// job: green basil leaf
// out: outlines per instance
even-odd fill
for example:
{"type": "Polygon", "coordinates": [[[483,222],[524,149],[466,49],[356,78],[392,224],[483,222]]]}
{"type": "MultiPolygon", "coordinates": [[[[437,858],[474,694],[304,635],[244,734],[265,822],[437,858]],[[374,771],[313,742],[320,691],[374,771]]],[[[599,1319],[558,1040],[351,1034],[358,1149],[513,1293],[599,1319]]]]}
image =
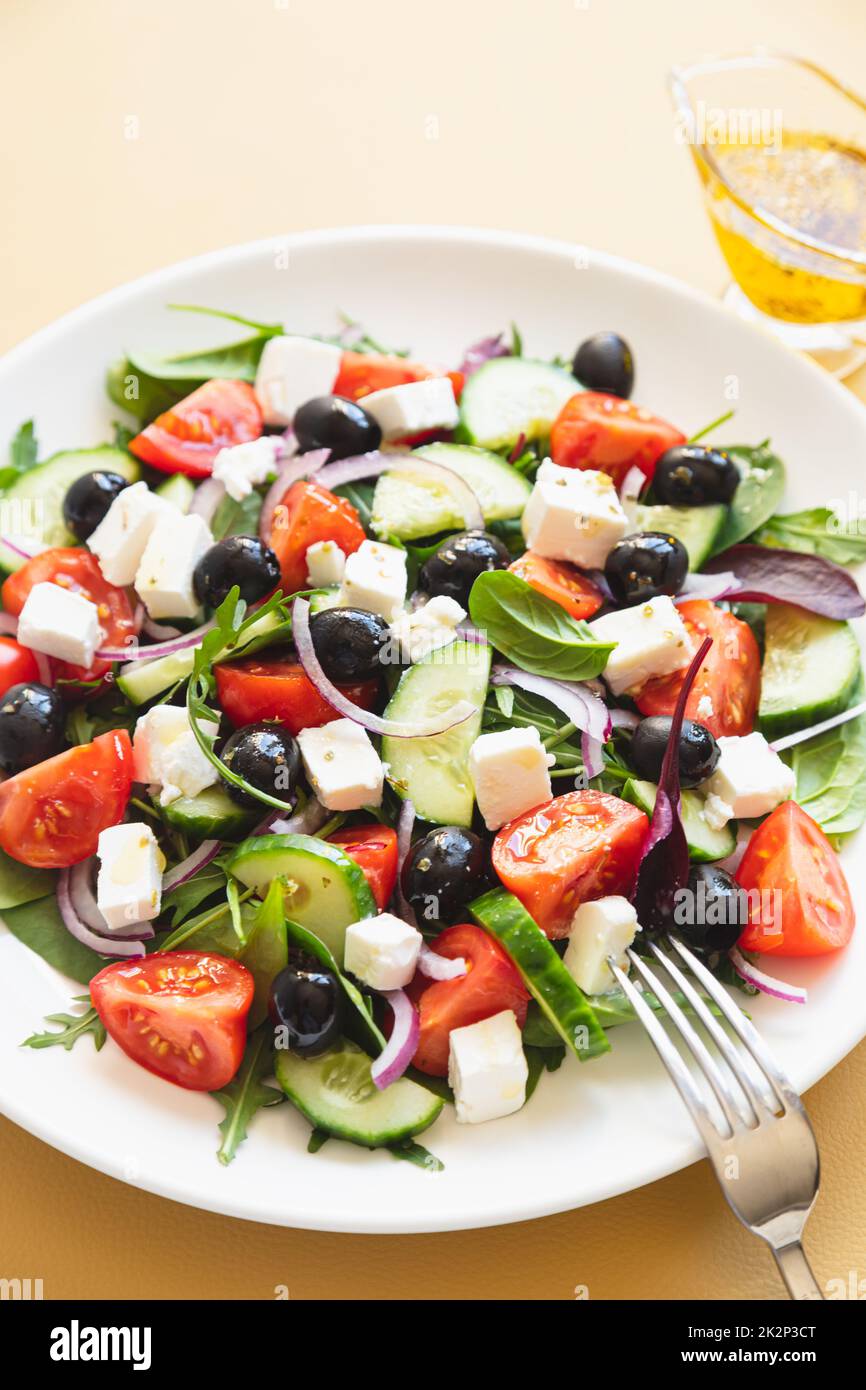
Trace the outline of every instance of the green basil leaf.
{"type": "Polygon", "coordinates": [[[725,446],[725,452],[732,455],[741,472],[741,480],[729,508],[727,517],[713,548],[713,554],[717,554],[751,535],[766,523],[776,511],[781,501],[785,485],[785,470],[781,459],[770,450],[767,443],[753,447],[743,445],[725,446]]]}
{"type": "Polygon", "coordinates": [[[218,1127],[223,1139],[216,1153],[221,1164],[226,1165],[232,1162],[240,1145],[247,1137],[249,1123],[260,1109],[282,1103],[286,1098],[281,1091],[265,1083],[265,1078],[273,1073],[273,1041],[272,1030],[268,1024],[264,1024],[250,1036],[240,1068],[233,1079],[223,1090],[209,1093],[224,1107],[225,1115],[218,1127]]]}
{"type": "Polygon", "coordinates": [[[523,669],[536,674],[571,680],[582,680],[600,675],[615,644],[599,642],[586,623],[575,620],[561,606],[539,593],[517,575],[505,570],[484,572],[475,580],[470,596],[470,612],[474,625],[485,629],[492,644],[523,669]]]}

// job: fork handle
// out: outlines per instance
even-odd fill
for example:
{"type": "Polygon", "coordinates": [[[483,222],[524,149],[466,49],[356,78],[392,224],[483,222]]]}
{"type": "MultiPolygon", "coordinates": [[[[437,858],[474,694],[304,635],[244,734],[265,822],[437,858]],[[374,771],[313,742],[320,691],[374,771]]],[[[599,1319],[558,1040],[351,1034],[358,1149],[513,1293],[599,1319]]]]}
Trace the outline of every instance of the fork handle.
{"type": "Polygon", "coordinates": [[[824,1300],[824,1295],[816,1281],[800,1242],[796,1241],[779,1248],[773,1248],[773,1253],[778,1267],[787,1288],[790,1298],[794,1300],[824,1300]]]}

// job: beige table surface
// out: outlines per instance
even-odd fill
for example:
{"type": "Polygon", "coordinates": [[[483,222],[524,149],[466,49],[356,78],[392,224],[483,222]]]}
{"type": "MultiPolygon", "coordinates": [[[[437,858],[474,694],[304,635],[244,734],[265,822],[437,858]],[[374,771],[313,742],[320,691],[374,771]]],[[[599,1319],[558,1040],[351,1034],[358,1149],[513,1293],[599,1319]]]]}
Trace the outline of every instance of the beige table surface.
{"type": "MultiPolygon", "coordinates": [[[[267,0],[4,0],[0,10],[0,205],[0,350],[88,298],[155,267],[222,245],[309,227],[381,221],[460,222],[569,237],[659,267],[715,294],[724,285],[724,269],[703,215],[687,154],[674,141],[664,73],[672,62],[766,42],[814,58],[856,87],[866,71],[866,10],[862,0],[652,0],[267,0]]],[[[583,1285],[591,1298],[778,1297],[779,1289],[768,1255],[730,1216],[704,1163],[632,1194],[562,1216],[479,1232],[387,1238],[293,1232],[196,1212],[97,1174],[0,1120],[0,1277],[42,1277],[46,1297],[271,1298],[280,1284],[295,1298],[418,1297],[568,1299],[583,1285]]],[[[807,1238],[820,1281],[866,1279],[866,1047],[864,1043],[806,1097],[821,1143],[825,1184],[807,1238]]]]}

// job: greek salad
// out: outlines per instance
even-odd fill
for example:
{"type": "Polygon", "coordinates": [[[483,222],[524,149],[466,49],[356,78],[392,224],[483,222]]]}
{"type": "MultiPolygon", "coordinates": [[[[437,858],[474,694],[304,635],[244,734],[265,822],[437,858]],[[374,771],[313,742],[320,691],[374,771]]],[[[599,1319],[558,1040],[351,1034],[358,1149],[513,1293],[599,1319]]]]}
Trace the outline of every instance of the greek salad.
{"type": "Polygon", "coordinates": [[[135,1063],[176,1086],[212,1092],[223,1108],[218,1157],[230,1163],[256,1111],[287,1100],[310,1122],[310,1151],[335,1138],[437,1167],[416,1139],[450,1103],[460,1123],[488,1122],[521,1109],[544,1071],[601,1057],[633,1011],[610,970],[673,932],[727,984],[804,1004],[806,991],[784,981],[784,960],[844,949],[855,923],[838,847],[866,818],[866,704],[854,620],[865,606],[850,567],[866,557],[866,543],[826,507],[783,514],[784,467],[768,441],[726,446],[711,442],[728,417],[693,435],[633,402],[635,355],[619,334],[596,332],[567,361],[527,357],[517,331],[477,342],[456,371],[416,361],[347,322],[334,336],[308,337],[227,313],[244,335],[214,351],[168,356],[132,352],[108,371],[108,396],[125,414],[112,442],[40,458],[33,422],[21,427],[1,475],[0,912],[14,936],[87,990],[26,1043],[35,1048],[111,1039],[135,1063]]]}

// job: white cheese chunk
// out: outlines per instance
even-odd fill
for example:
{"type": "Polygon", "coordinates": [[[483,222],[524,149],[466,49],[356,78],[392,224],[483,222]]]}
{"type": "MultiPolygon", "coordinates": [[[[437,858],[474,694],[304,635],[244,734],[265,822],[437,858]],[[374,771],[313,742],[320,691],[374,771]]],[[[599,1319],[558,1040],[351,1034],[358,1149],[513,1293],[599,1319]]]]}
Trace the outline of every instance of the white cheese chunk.
{"type": "Polygon", "coordinates": [[[367,540],[355,552],[347,557],[340,592],[340,606],[353,607],[377,613],[390,621],[402,607],[405,601],[408,578],[405,552],[394,546],[367,540]]]}
{"type": "Polygon", "coordinates": [[[384,912],[353,924],[346,929],[344,965],[347,970],[372,988],[379,990],[401,989],[410,982],[414,975],[423,939],[421,933],[394,915],[384,912]]]}
{"type": "Polygon", "coordinates": [[[140,921],[149,921],[158,916],[161,909],[162,875],[164,860],[151,827],[143,823],[125,823],[104,830],[99,834],[97,851],[100,863],[97,879],[97,905],[109,929],[116,931],[140,921]]]}
{"type": "Polygon", "coordinates": [[[506,1010],[470,1025],[450,1031],[448,1081],[454,1092],[456,1116],[458,1123],[479,1123],[509,1115],[520,1109],[525,1102],[528,1067],[515,1014],[512,1010],[506,1010]]]}
{"type": "MultiPolygon", "coordinates": [[[[162,704],[153,707],[137,721],[133,738],[134,780],[159,789],[159,802],[164,807],[182,796],[192,797],[220,780],[218,772],[202,751],[195,737],[185,707],[162,704]]],[[[199,727],[212,744],[218,731],[218,723],[200,719],[199,727]]]]}
{"type": "Polygon", "coordinates": [[[135,588],[152,618],[194,618],[201,607],[194,591],[193,578],[196,564],[213,544],[211,532],[203,518],[195,514],[178,516],[176,509],[172,509],[172,515],[155,527],[145,548],[135,578],[135,588]]]}
{"type": "Polygon", "coordinates": [[[306,549],[306,560],[309,584],[314,587],[327,587],[340,584],[344,575],[346,556],[342,549],[332,540],[318,541],[306,549]]]}
{"type": "Polygon", "coordinates": [[[422,380],[394,386],[375,391],[363,397],[358,404],[379,423],[384,440],[390,440],[434,430],[451,430],[458,424],[459,414],[452,383],[448,377],[433,377],[422,380]]]}
{"type": "Polygon", "coordinates": [[[31,588],[19,617],[17,639],[21,645],[55,658],[86,668],[90,668],[103,637],[97,605],[79,594],[53,582],[39,582],[31,588]]]}
{"type": "Polygon", "coordinates": [[[259,361],[254,388],[266,424],[286,427],[291,424],[299,407],[314,397],[331,394],[339,373],[342,354],[341,347],[300,336],[287,335],[268,338],[259,361]]]}
{"type": "Polygon", "coordinates": [[[539,467],[532,492],[525,507],[521,523],[528,549],[544,557],[567,561],[586,568],[602,568],[609,552],[631,527],[621,505],[611,476],[599,471],[560,467],[547,458],[539,467]]]}
{"type": "Polygon", "coordinates": [[[764,735],[757,731],[745,736],[722,736],[718,738],[721,755],[713,775],[704,783],[702,789],[707,795],[706,811],[709,822],[711,816],[718,820],[724,807],[728,812],[728,818],[752,818],[767,814],[794,795],[796,779],[793,771],[769,745],[764,735]]]}
{"type": "Polygon", "coordinates": [[[98,559],[102,573],[108,582],[123,587],[133,584],[146,545],[157,523],[177,515],[177,510],[171,502],[151,491],[143,480],[125,489],[115,498],[102,521],[87,539],[87,546],[98,559]]]}
{"type": "Polygon", "coordinates": [[[252,491],[254,486],[262,484],[276,470],[276,461],[284,442],[277,437],[264,435],[257,439],[222,449],[217,453],[212,470],[212,477],[223,483],[229,496],[236,501],[243,501],[252,491]]]}
{"type": "Polygon", "coordinates": [[[447,645],[455,640],[457,626],[466,616],[465,610],[453,599],[444,595],[437,595],[412,612],[403,613],[392,623],[391,636],[398,645],[400,660],[407,662],[417,662],[434,650],[447,645]]]}
{"type": "Polygon", "coordinates": [[[537,727],[515,727],[499,732],[481,734],[470,747],[468,766],[478,805],[488,830],[495,830],[524,812],[551,800],[552,790],[549,770],[556,758],[544,750],[537,727]]]}
{"type": "Polygon", "coordinates": [[[329,810],[348,811],[381,804],[383,790],[384,772],[382,763],[365,730],[350,719],[337,719],[320,727],[301,730],[297,739],[308,780],[319,801],[329,810]]]}
{"type": "Polygon", "coordinates": [[[670,597],[663,595],[646,602],[594,619],[588,624],[595,637],[604,642],[616,642],[602,675],[614,695],[636,691],[653,677],[667,675],[688,665],[692,654],[687,630],[677,609],[670,597]]]}
{"type": "Polygon", "coordinates": [[[607,963],[607,958],[612,955],[617,963],[627,974],[628,960],[624,953],[627,947],[631,946],[639,929],[635,909],[625,897],[609,896],[581,904],[575,912],[563,961],[575,981],[584,992],[591,995],[605,993],[617,988],[617,983],[607,963]]]}

